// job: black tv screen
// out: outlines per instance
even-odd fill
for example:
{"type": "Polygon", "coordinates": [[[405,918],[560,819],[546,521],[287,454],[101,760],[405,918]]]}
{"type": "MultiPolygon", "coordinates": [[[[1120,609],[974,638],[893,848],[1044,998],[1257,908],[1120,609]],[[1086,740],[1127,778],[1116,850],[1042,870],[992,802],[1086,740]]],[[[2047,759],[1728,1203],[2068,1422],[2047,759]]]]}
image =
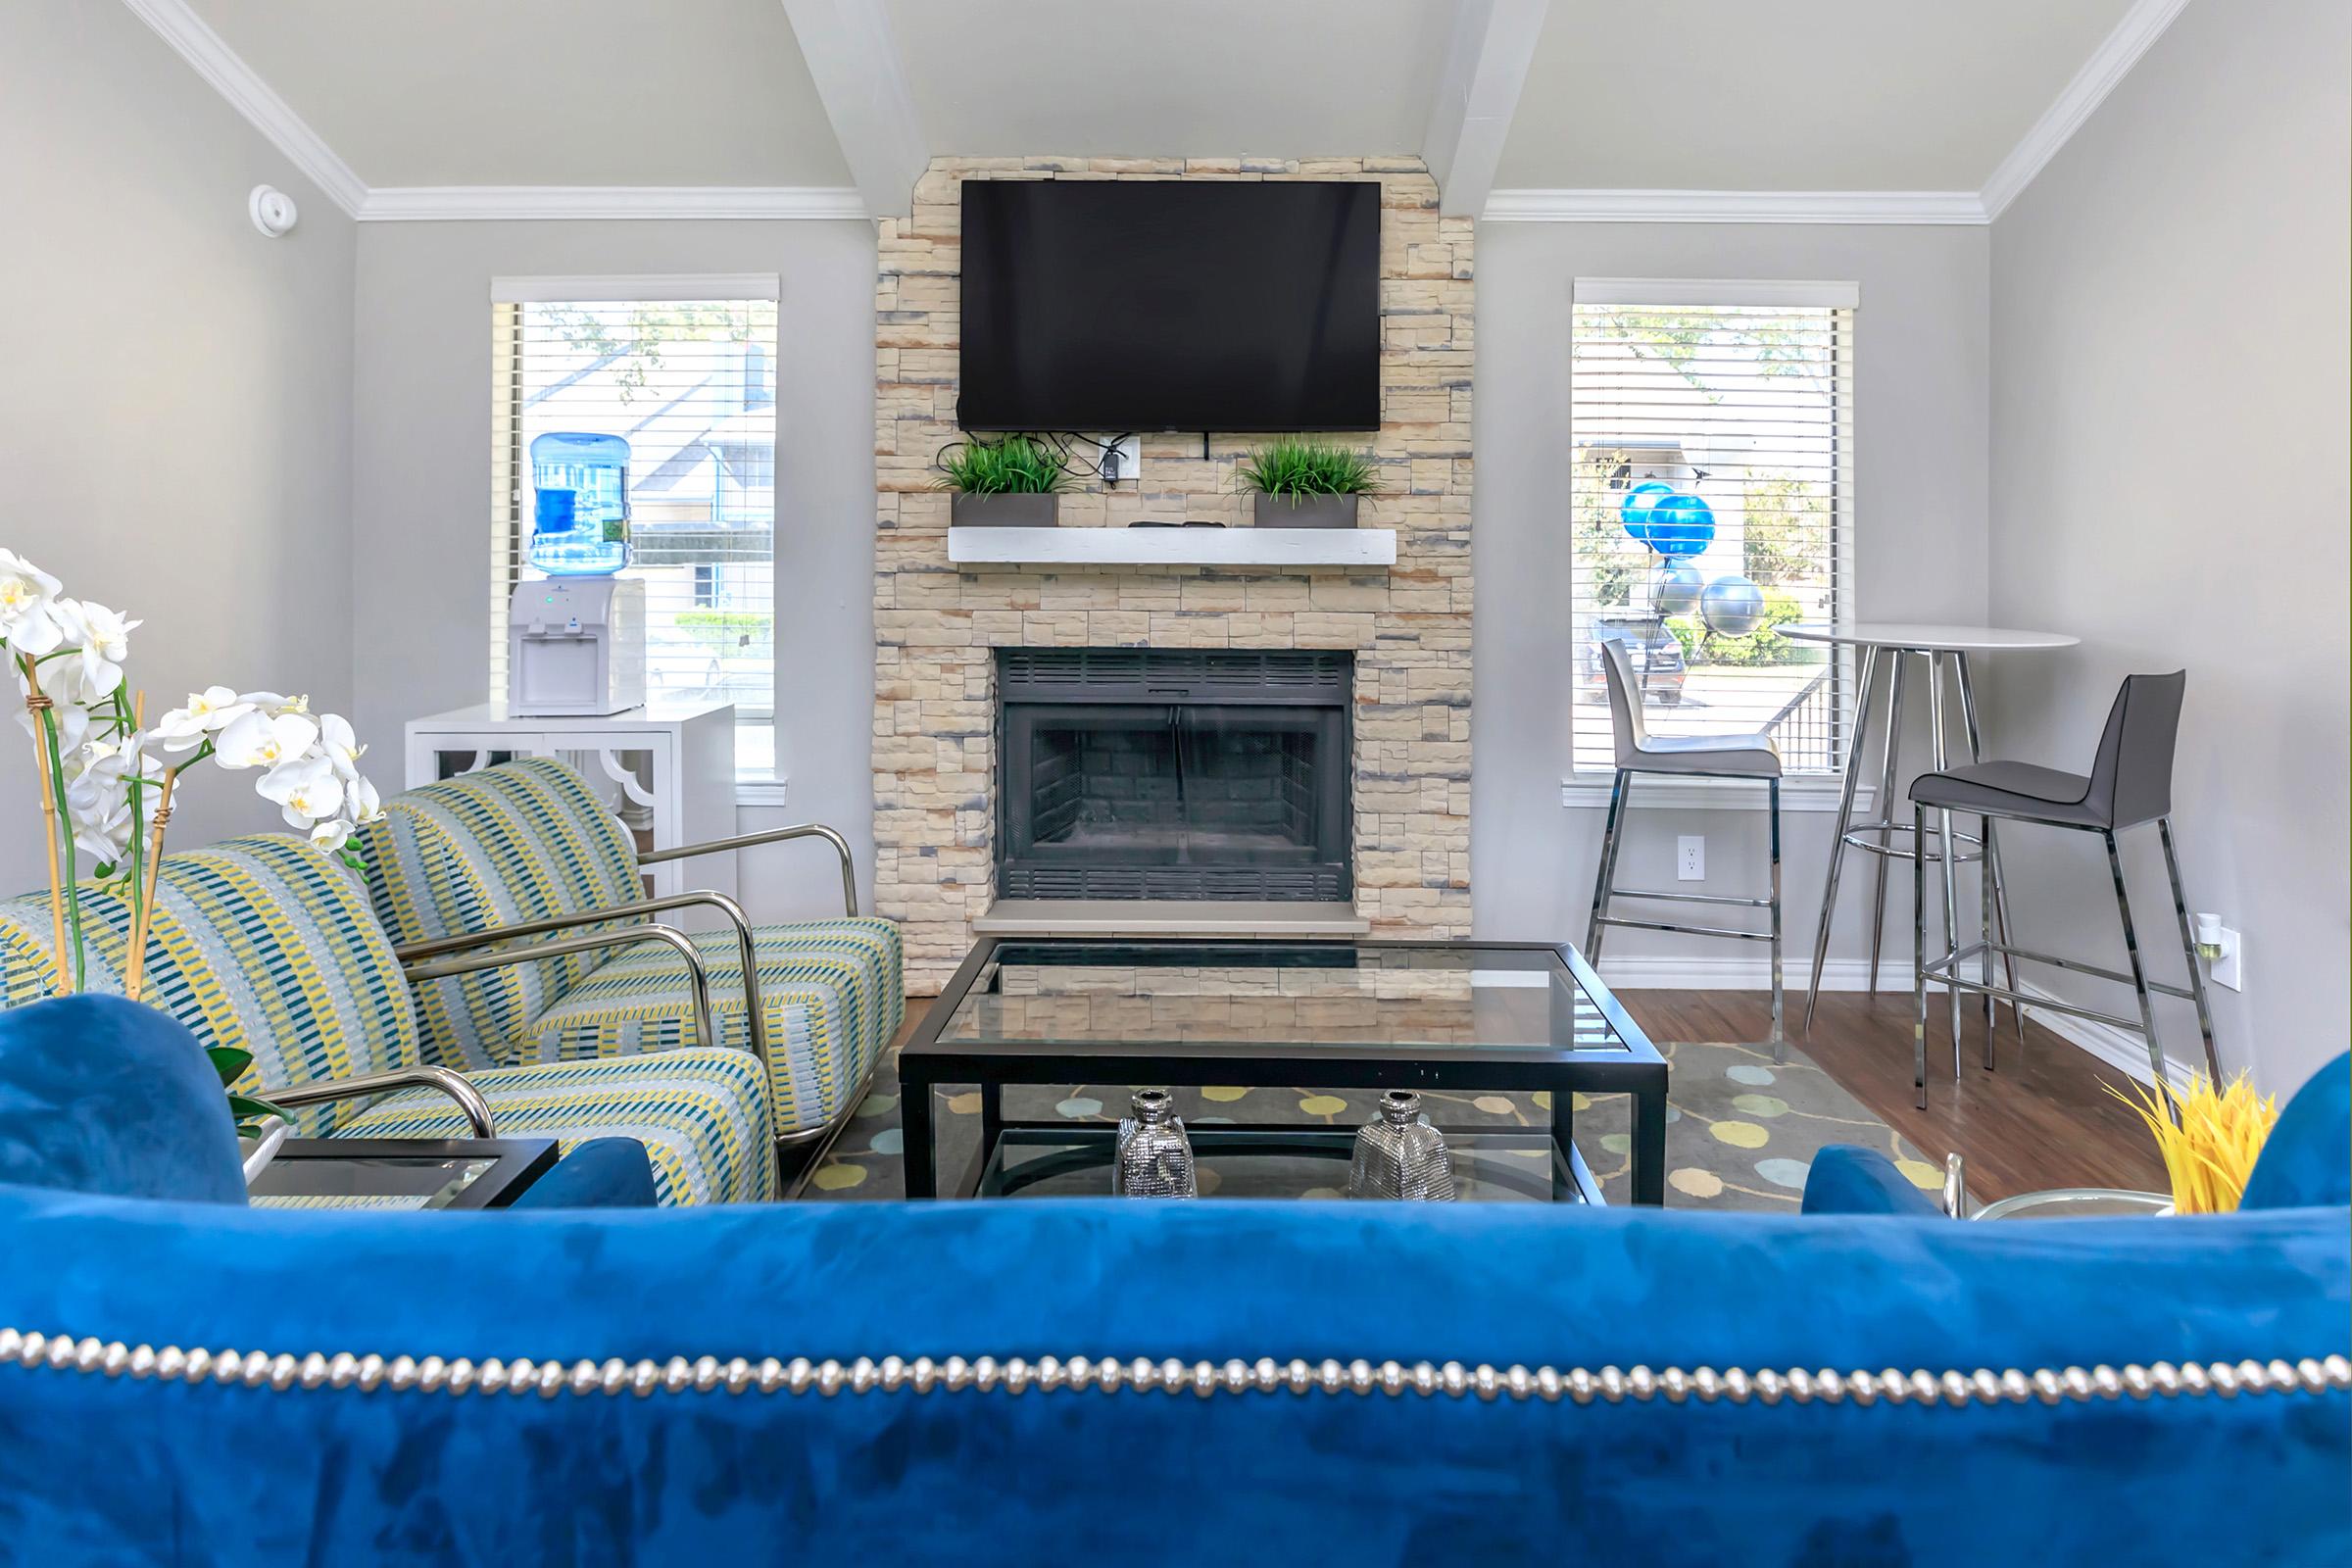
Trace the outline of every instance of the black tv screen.
{"type": "Polygon", "coordinates": [[[963,183],[959,424],[979,431],[1216,431],[1361,430],[1378,428],[1380,190],[1377,182],[968,180],[963,183]]]}

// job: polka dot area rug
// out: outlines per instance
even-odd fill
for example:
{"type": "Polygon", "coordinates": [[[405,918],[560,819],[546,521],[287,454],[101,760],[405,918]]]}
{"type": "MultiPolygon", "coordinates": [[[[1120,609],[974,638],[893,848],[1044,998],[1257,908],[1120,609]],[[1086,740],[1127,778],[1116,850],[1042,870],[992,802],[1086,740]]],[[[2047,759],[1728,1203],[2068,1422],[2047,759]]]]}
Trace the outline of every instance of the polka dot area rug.
{"type": "MultiPolygon", "coordinates": [[[[1671,1063],[1667,1135],[1668,1207],[1794,1212],[1814,1154],[1828,1143],[1856,1144],[1886,1152],[1924,1191],[1940,1187],[1941,1171],[1793,1048],[1782,1064],[1755,1046],[1684,1043],[1659,1047],[1671,1063]]],[[[1508,1198],[1540,1190],[1547,1165],[1534,1136],[1548,1125],[1549,1097],[1541,1095],[1432,1093],[1423,1102],[1433,1123],[1471,1131],[1481,1151],[1457,1153],[1456,1168],[1466,1198],[1508,1198]]],[[[804,1200],[894,1200],[905,1196],[904,1143],[895,1071],[885,1063],[853,1120],[799,1194],[804,1200]]],[[[1366,1092],[1210,1086],[1173,1091],[1178,1112],[1191,1125],[1247,1125],[1252,1122],[1316,1123],[1348,1130],[1374,1119],[1376,1095],[1366,1092]]],[[[1200,1175],[1204,1197],[1342,1197],[1348,1165],[1344,1158],[1258,1153],[1201,1158],[1200,1175]]],[[[1577,1096],[1576,1140],[1609,1202],[1630,1202],[1630,1103],[1623,1096],[1577,1096]]],[[[1004,1112],[1010,1121],[1116,1123],[1129,1098],[1125,1087],[1007,1088],[1004,1112]]],[[[968,1091],[941,1096],[935,1109],[943,1185],[970,1165],[978,1144],[980,1096],[968,1091]]],[[[1095,1161],[1038,1180],[1023,1191],[1054,1197],[1108,1193],[1107,1171],[1095,1161]]]]}

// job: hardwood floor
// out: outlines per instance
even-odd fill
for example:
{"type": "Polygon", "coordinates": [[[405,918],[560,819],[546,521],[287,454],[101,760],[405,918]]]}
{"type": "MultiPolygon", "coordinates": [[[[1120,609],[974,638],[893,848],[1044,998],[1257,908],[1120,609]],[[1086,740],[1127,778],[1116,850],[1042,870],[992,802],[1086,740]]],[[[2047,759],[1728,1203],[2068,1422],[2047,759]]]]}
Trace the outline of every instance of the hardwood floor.
{"type": "MultiPolygon", "coordinates": [[[[1811,1035],[1801,1034],[1802,992],[1791,991],[1788,1005],[1790,1043],[1938,1165],[1955,1149],[1966,1156],[1970,1194],[1980,1202],[2037,1189],[2065,1186],[2105,1186],[2162,1190],[2167,1180],[2144,1126],[2108,1089],[2124,1089],[2132,1080],[2039,1026],[2029,1022],[2022,1050],[2005,1010],[1992,1073],[1982,1067],[1983,1039],[1974,1014],[1966,1020],[1967,1064],[1957,1092],[1951,1080],[1949,1031],[1937,1008],[1931,1008],[1928,1110],[1913,1105],[1910,999],[1883,994],[1874,1001],[1859,993],[1823,993],[1811,1035]]],[[[1658,1040],[1760,1040],[1769,1021],[1763,993],[1642,990],[1619,993],[1641,1026],[1658,1040]]],[[[909,1038],[931,999],[910,997],[905,1024],[893,1049],[909,1038]]]]}
{"type": "MultiPolygon", "coordinates": [[[[2037,1189],[2066,1186],[2102,1186],[2162,1190],[2168,1183],[2148,1133],[2135,1114],[2107,1091],[2126,1088],[2132,1080],[2032,1021],[2022,1048],[2004,1008],[1993,1072],[1984,1069],[1982,1026],[1973,1012],[1965,1018],[1966,1062],[1957,1091],[1952,1082],[1950,1035],[1939,997],[1932,998],[1929,1039],[1929,1108],[1914,1106],[1910,998],[1824,992],[1810,1035],[1801,1032],[1803,993],[1792,988],[1788,999],[1789,1042],[1938,1165],[1955,1149],[1964,1155],[1970,1195],[1980,1202],[2037,1189]]],[[[1760,1040],[1768,1029],[1768,1003],[1763,993],[1643,990],[1618,993],[1631,1014],[1655,1039],[1760,1040]]]]}

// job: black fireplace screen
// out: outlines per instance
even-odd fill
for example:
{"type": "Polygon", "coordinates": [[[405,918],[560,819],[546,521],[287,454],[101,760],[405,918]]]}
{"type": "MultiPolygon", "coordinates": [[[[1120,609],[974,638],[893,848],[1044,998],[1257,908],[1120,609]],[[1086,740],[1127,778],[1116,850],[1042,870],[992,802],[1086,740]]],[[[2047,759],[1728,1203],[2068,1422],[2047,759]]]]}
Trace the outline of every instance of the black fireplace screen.
{"type": "Polygon", "coordinates": [[[1008,650],[999,656],[1002,721],[999,890],[1005,898],[1337,900],[1349,897],[1349,656],[1340,653],[1246,653],[1129,650],[1008,650]]]}

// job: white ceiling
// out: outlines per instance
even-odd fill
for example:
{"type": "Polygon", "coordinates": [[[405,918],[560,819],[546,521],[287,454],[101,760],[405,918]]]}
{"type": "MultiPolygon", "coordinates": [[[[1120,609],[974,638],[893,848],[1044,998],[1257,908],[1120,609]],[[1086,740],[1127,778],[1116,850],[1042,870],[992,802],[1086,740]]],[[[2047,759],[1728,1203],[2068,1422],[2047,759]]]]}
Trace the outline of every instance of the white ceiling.
{"type": "Polygon", "coordinates": [[[1552,0],[1496,175],[1496,187],[1738,190],[1978,190],[2130,7],[2130,0],[1552,0]]]}
{"type": "Polygon", "coordinates": [[[933,151],[973,156],[1070,154],[1102,156],[1353,156],[1420,151],[1455,8],[1453,0],[888,0],[913,101],[933,151]]]}
{"type": "MultiPolygon", "coordinates": [[[[2133,0],[1552,0],[1494,183],[1502,188],[1759,191],[1977,191],[2130,9],[2133,0]]],[[[788,22],[783,0],[145,0],[188,6],[370,186],[846,186],[852,177],[788,22]]],[[[934,154],[1345,156],[1422,149],[1441,66],[1464,0],[883,0],[925,143],[934,154]]]]}
{"type": "Polygon", "coordinates": [[[507,185],[843,185],[849,173],[778,0],[189,0],[190,7],[370,186],[507,185]]]}

